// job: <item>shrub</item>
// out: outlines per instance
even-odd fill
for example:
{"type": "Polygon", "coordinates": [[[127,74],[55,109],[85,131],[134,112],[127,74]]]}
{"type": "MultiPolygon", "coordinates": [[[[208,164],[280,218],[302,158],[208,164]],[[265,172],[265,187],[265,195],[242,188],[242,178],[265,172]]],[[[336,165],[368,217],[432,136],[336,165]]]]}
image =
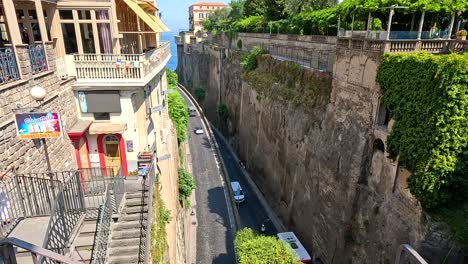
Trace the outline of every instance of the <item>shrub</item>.
{"type": "Polygon", "coordinates": [[[242,40],[240,39],[238,39],[237,43],[237,47],[240,51],[242,48],[242,40]]]}
{"type": "Polygon", "coordinates": [[[192,192],[196,187],[196,184],[191,174],[188,172],[183,168],[179,168],[178,172],[179,178],[179,198],[180,202],[184,203],[185,206],[189,206],[189,198],[192,192]]]}
{"type": "Polygon", "coordinates": [[[203,102],[205,98],[206,94],[206,91],[205,90],[201,88],[197,88],[194,93],[195,97],[198,102],[203,102]]]}
{"type": "Polygon", "coordinates": [[[251,50],[249,54],[244,56],[241,62],[241,65],[244,70],[249,71],[255,70],[257,67],[258,60],[257,59],[258,56],[263,54],[265,53],[260,47],[256,46],[251,50]]]}
{"type": "Polygon", "coordinates": [[[176,74],[174,71],[167,69],[166,70],[166,74],[167,78],[168,88],[172,89],[176,88],[178,80],[177,72],[176,74]]]}
{"type": "Polygon", "coordinates": [[[426,209],[432,209],[459,200],[463,201],[468,198],[468,78],[468,56],[455,54],[445,55],[434,55],[422,53],[390,54],[385,55],[378,69],[377,79],[383,92],[383,101],[395,122],[390,135],[387,140],[388,150],[392,158],[399,157],[400,164],[414,173],[408,180],[410,190],[426,209]]]}
{"type": "Polygon", "coordinates": [[[236,233],[235,240],[235,248],[239,264],[296,264],[300,263],[291,248],[275,237],[258,235],[250,228],[244,228],[236,233]]]}
{"type": "Polygon", "coordinates": [[[176,129],[178,142],[179,144],[187,139],[187,122],[189,117],[188,108],[187,104],[177,90],[173,90],[173,92],[168,95],[168,99],[169,117],[173,122],[176,129]]]}
{"type": "Polygon", "coordinates": [[[228,118],[229,117],[228,110],[227,106],[224,104],[220,104],[218,107],[218,114],[220,118],[222,121],[226,121],[228,118]]]}
{"type": "MultiPolygon", "coordinates": [[[[170,212],[166,207],[161,197],[159,192],[154,192],[153,201],[152,205],[156,212],[157,212],[157,216],[155,220],[151,225],[151,248],[152,264],[162,264],[164,259],[164,255],[166,246],[166,225],[171,221],[171,217],[170,212]]],[[[159,189],[159,184],[154,187],[159,189]]]]}
{"type": "Polygon", "coordinates": [[[264,22],[264,17],[259,15],[255,16],[251,16],[243,19],[239,21],[235,24],[235,26],[238,32],[249,32],[251,33],[262,32],[265,25],[264,22]]]}

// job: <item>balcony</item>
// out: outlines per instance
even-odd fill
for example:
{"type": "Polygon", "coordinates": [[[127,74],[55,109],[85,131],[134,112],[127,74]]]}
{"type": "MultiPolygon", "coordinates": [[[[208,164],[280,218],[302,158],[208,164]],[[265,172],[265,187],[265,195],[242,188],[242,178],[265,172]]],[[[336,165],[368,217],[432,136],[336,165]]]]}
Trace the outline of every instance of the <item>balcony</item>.
{"type": "Polygon", "coordinates": [[[43,72],[48,70],[48,66],[47,61],[44,45],[40,44],[32,44],[34,45],[29,45],[28,49],[31,65],[31,69],[33,74],[43,72]]]}
{"type": "Polygon", "coordinates": [[[74,69],[68,71],[71,76],[76,76],[77,80],[76,85],[81,86],[91,85],[96,86],[105,86],[114,85],[112,86],[144,85],[149,81],[160,71],[165,67],[170,57],[170,47],[168,42],[164,42],[159,47],[150,50],[142,54],[79,54],[73,55],[73,63],[74,69]]]}

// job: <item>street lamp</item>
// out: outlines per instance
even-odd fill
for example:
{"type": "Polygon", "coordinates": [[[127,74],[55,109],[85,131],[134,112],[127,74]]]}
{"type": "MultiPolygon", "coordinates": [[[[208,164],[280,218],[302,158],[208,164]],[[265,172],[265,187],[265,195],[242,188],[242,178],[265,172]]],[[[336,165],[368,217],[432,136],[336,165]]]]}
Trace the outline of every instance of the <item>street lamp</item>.
{"type": "MultiPolygon", "coordinates": [[[[46,96],[46,91],[43,87],[39,86],[34,86],[36,87],[31,88],[29,92],[30,92],[30,96],[39,103],[38,109],[42,106],[42,102],[46,96]]],[[[41,138],[41,141],[44,147],[44,151],[46,160],[47,168],[48,172],[50,173],[52,172],[51,167],[50,160],[48,152],[48,147],[45,138],[41,138]]]]}

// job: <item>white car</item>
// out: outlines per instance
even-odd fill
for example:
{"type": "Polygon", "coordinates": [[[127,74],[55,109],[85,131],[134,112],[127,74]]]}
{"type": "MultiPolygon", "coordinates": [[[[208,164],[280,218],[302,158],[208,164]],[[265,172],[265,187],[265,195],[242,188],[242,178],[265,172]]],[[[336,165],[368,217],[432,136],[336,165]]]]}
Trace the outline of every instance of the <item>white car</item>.
{"type": "Polygon", "coordinates": [[[245,196],[241,186],[239,182],[235,181],[234,181],[230,183],[231,185],[232,190],[235,202],[237,203],[241,203],[245,201],[245,196]]]}
{"type": "Polygon", "coordinates": [[[197,127],[194,131],[195,134],[200,135],[198,134],[203,134],[204,133],[203,129],[198,127],[198,129],[197,127]]]}

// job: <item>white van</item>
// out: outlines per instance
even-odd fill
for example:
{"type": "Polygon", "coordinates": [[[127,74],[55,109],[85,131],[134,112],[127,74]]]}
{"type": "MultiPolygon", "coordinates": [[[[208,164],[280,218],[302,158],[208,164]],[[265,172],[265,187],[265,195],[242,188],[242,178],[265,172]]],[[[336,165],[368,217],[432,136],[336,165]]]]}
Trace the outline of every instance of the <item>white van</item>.
{"type": "Polygon", "coordinates": [[[231,187],[234,197],[234,199],[236,203],[240,203],[244,202],[245,198],[244,192],[243,191],[239,182],[235,181],[234,181],[232,182],[231,183],[231,187]]]}
{"type": "Polygon", "coordinates": [[[277,236],[283,242],[291,247],[295,253],[299,261],[303,262],[304,263],[311,263],[312,261],[310,256],[306,249],[303,246],[299,240],[295,235],[293,232],[284,232],[282,233],[278,233],[277,236]]]}

